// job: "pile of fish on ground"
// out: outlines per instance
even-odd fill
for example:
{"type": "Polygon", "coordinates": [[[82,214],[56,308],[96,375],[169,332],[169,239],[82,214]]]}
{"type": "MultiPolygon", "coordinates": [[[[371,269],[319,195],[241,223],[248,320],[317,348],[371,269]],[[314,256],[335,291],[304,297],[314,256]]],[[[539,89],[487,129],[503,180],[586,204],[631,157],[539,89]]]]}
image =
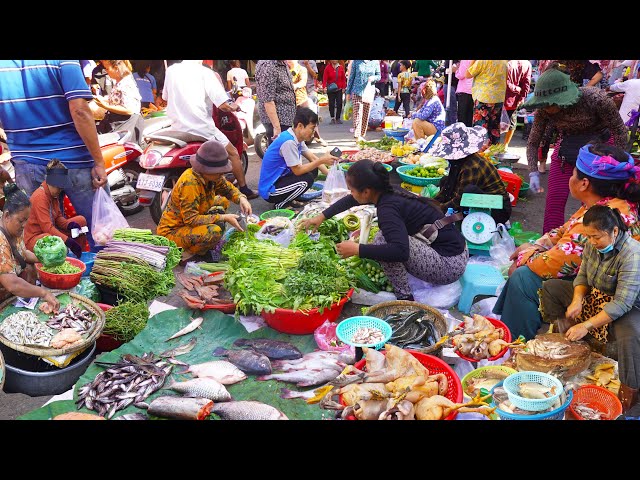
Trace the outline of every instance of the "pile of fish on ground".
{"type": "MultiPolygon", "coordinates": [[[[124,354],[131,354],[139,357],[146,353],[155,354],[186,345],[197,337],[197,342],[190,351],[165,359],[176,366],[161,389],[152,393],[143,401],[151,407],[153,401],[159,397],[187,398],[183,392],[171,389],[184,390],[203,387],[192,381],[197,379],[194,373],[203,364],[222,361],[240,364],[240,358],[261,350],[246,343],[260,338],[286,342],[297,350],[300,357],[317,349],[313,335],[285,335],[265,327],[249,334],[244,327],[230,316],[214,311],[203,312],[203,320],[198,329],[171,340],[167,339],[191,323],[190,310],[182,308],[157,314],[149,320],[146,328],[132,340],[116,350],[100,355],[96,361],[118,363],[124,354]],[[188,380],[193,383],[184,385],[188,380]]],[[[232,418],[233,412],[223,412],[224,407],[229,410],[238,406],[238,401],[258,401],[274,408],[290,419],[314,419],[333,418],[333,414],[301,400],[281,398],[281,388],[286,387],[296,390],[295,384],[288,385],[273,378],[258,379],[264,375],[282,374],[305,375],[295,371],[279,371],[280,362],[296,362],[302,358],[270,360],[271,374],[268,373],[261,357],[252,355],[252,360],[244,359],[246,379],[224,386],[234,401],[214,401],[209,419],[232,418]],[[251,361],[256,373],[249,371],[251,361]]],[[[149,411],[141,405],[137,407],[132,404],[115,412],[112,419],[124,418],[141,418],[141,414],[151,416],[159,408],[162,413],[169,409],[171,414],[180,414],[182,408],[175,405],[166,406],[159,404],[149,411]]],[[[46,406],[25,415],[21,419],[48,419],[65,411],[76,411],[73,403],[54,402],[46,406]]],[[[93,362],[77,383],[74,390],[74,400],[78,400],[79,389],[94,380],[97,375],[106,369],[93,362]]],[[[318,378],[302,378],[298,381],[305,383],[311,381],[320,385],[326,379],[318,378]]],[[[244,410],[234,415],[251,415],[245,411],[254,404],[239,404],[244,410]]],[[[96,413],[82,407],[85,413],[96,413]]],[[[335,376],[340,373],[335,366],[335,376]]]]}

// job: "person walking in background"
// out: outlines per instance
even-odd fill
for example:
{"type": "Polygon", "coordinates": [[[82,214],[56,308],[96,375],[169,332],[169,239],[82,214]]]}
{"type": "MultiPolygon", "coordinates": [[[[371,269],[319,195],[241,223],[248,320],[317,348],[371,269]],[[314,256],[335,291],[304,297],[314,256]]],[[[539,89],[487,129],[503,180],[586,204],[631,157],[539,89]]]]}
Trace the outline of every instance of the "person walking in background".
{"type": "Polygon", "coordinates": [[[472,89],[473,79],[466,77],[466,73],[472,61],[470,60],[461,60],[455,73],[455,76],[458,80],[456,91],[457,109],[457,117],[458,121],[464,123],[466,127],[471,127],[473,124],[473,104],[472,89]]]}
{"type": "Polygon", "coordinates": [[[504,143],[507,149],[517,126],[517,116],[518,110],[528,95],[531,83],[532,67],[531,63],[527,60],[509,60],[507,70],[507,84],[504,107],[510,120],[510,125],[509,129],[506,133],[504,143]]]}
{"type": "Polygon", "coordinates": [[[628,135],[627,130],[612,99],[608,97],[604,91],[596,87],[577,87],[567,74],[558,69],[558,65],[554,64],[541,75],[536,83],[533,97],[522,105],[529,110],[537,109],[527,145],[527,157],[530,170],[529,176],[530,189],[536,193],[541,192],[539,175],[537,168],[539,146],[545,134],[553,129],[557,130],[558,138],[551,158],[543,228],[544,233],[563,224],[566,201],[569,193],[569,181],[580,147],[592,141],[613,143],[624,150],[628,135]]]}
{"type": "Polygon", "coordinates": [[[433,60],[416,60],[414,65],[414,69],[417,73],[418,77],[422,77],[422,79],[426,79],[432,75],[432,68],[436,68],[440,65],[433,60]]]}
{"type": "Polygon", "coordinates": [[[451,62],[445,59],[444,63],[445,71],[445,75],[443,79],[443,89],[444,99],[442,103],[445,108],[446,115],[445,119],[445,123],[447,126],[457,122],[457,86],[459,81],[455,74],[459,66],[460,60],[454,60],[451,62]],[[451,89],[449,89],[448,76],[451,68],[451,89]],[[449,106],[445,103],[449,97],[449,106]]]}
{"type": "Polygon", "coordinates": [[[96,95],[108,96],[110,93],[114,83],[111,78],[108,74],[106,69],[104,65],[105,60],[98,60],[97,64],[94,68],[92,72],[92,76],[90,85],[92,93],[96,95]]]}
{"type": "MultiPolygon", "coordinates": [[[[307,82],[306,86],[307,96],[307,101],[301,105],[309,108],[317,114],[319,114],[318,109],[318,99],[316,87],[316,81],[318,77],[318,68],[315,60],[299,60],[298,62],[307,72],[307,82]]],[[[325,147],[329,145],[321,136],[319,130],[319,121],[315,127],[313,140],[325,147]]]]}
{"type": "Polygon", "coordinates": [[[323,72],[323,88],[327,90],[329,112],[331,117],[330,124],[342,124],[341,116],[342,112],[342,98],[343,92],[346,87],[346,79],[344,67],[340,64],[338,60],[329,60],[323,72]]]}
{"type": "Polygon", "coordinates": [[[394,60],[390,68],[390,74],[392,83],[393,93],[396,98],[396,102],[397,104],[398,92],[398,80],[397,78],[401,70],[400,69],[401,63],[400,65],[401,60],[394,60]]]}
{"type": "Polygon", "coordinates": [[[240,67],[240,60],[231,60],[230,64],[232,68],[228,71],[226,76],[227,84],[227,90],[232,91],[235,85],[237,89],[244,87],[251,87],[248,73],[240,67]]]}
{"type": "Polygon", "coordinates": [[[141,104],[142,108],[150,108],[153,103],[155,108],[155,99],[157,95],[157,85],[155,77],[150,74],[151,62],[147,60],[136,61],[136,70],[133,74],[133,77],[136,82],[141,98],[141,104]]]}
{"type": "Polygon", "coordinates": [[[363,96],[366,88],[374,88],[374,84],[380,80],[380,65],[378,60],[353,60],[351,66],[349,78],[346,91],[347,101],[351,98],[353,106],[353,119],[354,137],[359,141],[365,140],[371,105],[373,98],[367,101],[363,100],[363,96]]]}
{"type": "Polygon", "coordinates": [[[634,110],[638,111],[640,103],[640,79],[630,79],[623,82],[619,82],[612,84],[609,88],[610,91],[615,92],[622,92],[624,95],[619,111],[620,116],[625,123],[629,121],[631,117],[631,111],[634,110]]]}
{"type": "Polygon", "coordinates": [[[500,120],[506,92],[507,60],[473,60],[465,74],[466,78],[475,78],[471,89],[474,102],[473,125],[485,127],[488,133],[488,145],[499,143],[500,139],[500,120]]]}
{"type": "Polygon", "coordinates": [[[375,85],[379,91],[381,96],[385,97],[389,94],[388,90],[389,74],[390,69],[389,64],[387,60],[380,60],[380,80],[375,85]]]}
{"type": "MultiPolygon", "coordinates": [[[[69,170],[68,178],[72,186],[66,193],[77,213],[86,219],[88,225],[92,226],[92,207],[95,188],[104,186],[108,191],[107,176],[94,120],[87,101],[93,98],[77,60],[0,60],[0,121],[5,131],[15,170],[16,184],[30,196],[45,181],[46,167],[50,160],[59,159],[69,170]]],[[[87,236],[89,244],[94,246],[90,232],[87,236]]]]}
{"type": "Polygon", "coordinates": [[[398,74],[397,81],[398,86],[394,110],[397,114],[402,103],[404,111],[404,118],[408,118],[410,114],[410,104],[411,94],[412,78],[410,74],[410,62],[407,60],[402,60],[399,62],[400,66],[400,73],[398,74]]]}
{"type": "Polygon", "coordinates": [[[286,61],[280,60],[259,60],[257,63],[255,76],[259,115],[261,121],[265,127],[268,142],[274,140],[282,131],[286,131],[293,125],[293,121],[296,111],[296,97],[291,76],[286,61]]]}

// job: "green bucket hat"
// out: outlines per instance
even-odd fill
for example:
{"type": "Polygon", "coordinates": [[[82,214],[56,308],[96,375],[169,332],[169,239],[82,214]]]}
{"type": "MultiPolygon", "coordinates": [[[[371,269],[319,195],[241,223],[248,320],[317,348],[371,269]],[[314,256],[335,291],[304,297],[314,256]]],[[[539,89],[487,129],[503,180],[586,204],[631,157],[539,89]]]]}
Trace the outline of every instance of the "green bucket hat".
{"type": "Polygon", "coordinates": [[[570,76],[558,70],[552,68],[545,71],[538,79],[535,86],[533,97],[523,104],[523,108],[530,110],[555,105],[562,107],[567,107],[576,103],[580,97],[581,93],[576,84],[571,81],[570,76]]]}

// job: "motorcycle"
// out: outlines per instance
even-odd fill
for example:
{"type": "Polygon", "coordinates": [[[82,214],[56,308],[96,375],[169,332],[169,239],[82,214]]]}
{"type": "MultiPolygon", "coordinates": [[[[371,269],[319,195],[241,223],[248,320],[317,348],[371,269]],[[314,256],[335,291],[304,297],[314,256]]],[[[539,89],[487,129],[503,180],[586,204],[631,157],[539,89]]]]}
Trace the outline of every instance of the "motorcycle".
{"type": "MultiPolygon", "coordinates": [[[[139,166],[145,171],[138,175],[136,188],[141,206],[148,206],[153,220],[157,225],[170,199],[173,188],[184,171],[190,167],[190,158],[207,139],[200,136],[173,130],[168,129],[158,131],[146,137],[148,145],[139,160],[139,166]]],[[[241,126],[237,117],[232,112],[224,112],[214,107],[213,117],[217,127],[226,135],[239,152],[243,170],[246,174],[249,162],[247,152],[248,147],[241,133],[241,126]]],[[[232,174],[226,174],[227,179],[233,183],[234,178],[232,174]]]]}
{"type": "Polygon", "coordinates": [[[256,100],[253,98],[251,89],[245,86],[239,89],[233,89],[230,93],[235,102],[240,108],[236,115],[241,124],[245,143],[249,146],[253,145],[257,155],[262,159],[268,145],[265,127],[261,122],[256,105],[256,100]]]}

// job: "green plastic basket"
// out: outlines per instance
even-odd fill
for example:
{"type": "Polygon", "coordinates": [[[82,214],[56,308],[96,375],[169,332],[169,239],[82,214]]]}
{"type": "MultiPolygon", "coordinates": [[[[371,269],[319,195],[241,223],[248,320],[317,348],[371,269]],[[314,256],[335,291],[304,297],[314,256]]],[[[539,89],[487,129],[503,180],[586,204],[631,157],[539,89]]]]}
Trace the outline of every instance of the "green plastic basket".
{"type": "MultiPolygon", "coordinates": [[[[356,162],[348,162],[346,163],[341,163],[340,166],[345,172],[356,162]]],[[[388,172],[389,172],[393,171],[393,167],[390,165],[383,163],[383,165],[388,172]]]]}
{"type": "Polygon", "coordinates": [[[530,187],[529,183],[525,182],[524,181],[521,185],[519,192],[519,198],[527,197],[528,192],[530,187]]]}
{"type": "Polygon", "coordinates": [[[396,168],[396,171],[402,180],[413,185],[425,186],[431,184],[438,185],[440,181],[443,177],[435,177],[427,178],[417,177],[410,175],[406,174],[405,172],[409,171],[419,165],[405,165],[396,168]]]}
{"type": "Polygon", "coordinates": [[[270,210],[265,212],[260,215],[260,220],[265,220],[270,218],[279,217],[284,217],[290,220],[297,214],[293,210],[287,209],[276,209],[274,210],[270,210]]]}

